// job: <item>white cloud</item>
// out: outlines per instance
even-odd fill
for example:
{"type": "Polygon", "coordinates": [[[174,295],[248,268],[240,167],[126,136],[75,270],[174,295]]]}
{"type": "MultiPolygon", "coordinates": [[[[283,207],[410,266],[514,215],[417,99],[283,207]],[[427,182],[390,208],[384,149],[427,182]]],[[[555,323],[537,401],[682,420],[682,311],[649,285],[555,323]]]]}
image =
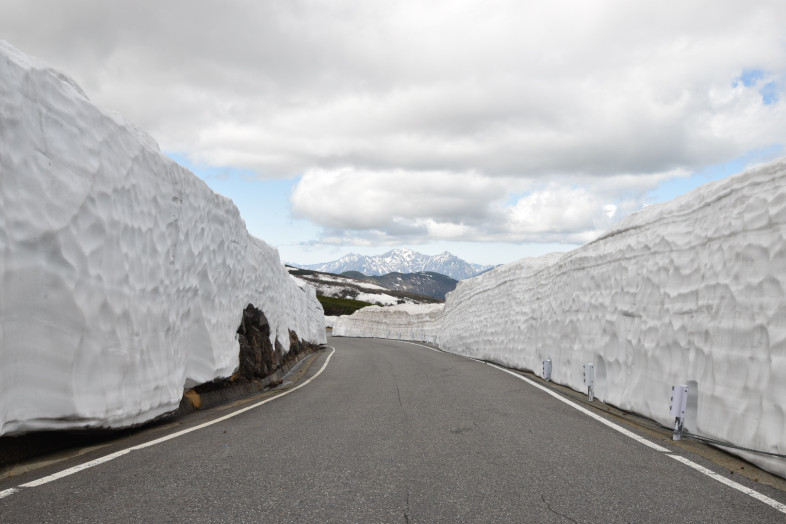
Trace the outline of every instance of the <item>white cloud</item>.
{"type": "Polygon", "coordinates": [[[341,168],[334,170],[311,170],[305,173],[294,189],[291,200],[294,215],[324,225],[325,233],[321,239],[323,243],[360,245],[414,243],[442,240],[466,240],[478,242],[558,242],[580,244],[594,239],[611,225],[614,219],[643,207],[645,194],[659,181],[682,175],[675,171],[644,176],[624,175],[600,179],[557,176],[547,184],[523,178],[488,177],[475,172],[453,173],[444,171],[424,172],[400,170],[374,171],[341,168]],[[574,180],[587,182],[582,186],[571,185],[574,180]]]}
{"type": "Polygon", "coordinates": [[[429,237],[506,241],[580,241],[644,203],[642,194],[663,180],[734,159],[754,149],[786,142],[786,52],[782,28],[786,4],[780,1],[648,2],[608,1],[523,2],[518,0],[417,2],[289,1],[244,2],[0,0],[0,36],[74,76],[93,100],[130,118],[158,139],[164,150],[181,152],[204,164],[254,170],[262,178],[303,176],[292,198],[293,213],[325,227],[324,242],[394,242],[429,237]],[[752,69],[763,73],[751,86],[735,80],[752,69]],[[764,104],[763,86],[782,95],[764,104]]]}
{"type": "Polygon", "coordinates": [[[456,221],[478,222],[486,219],[490,204],[505,196],[505,181],[490,179],[474,172],[452,173],[444,171],[360,170],[352,168],[343,168],[334,170],[316,169],[306,172],[294,190],[291,201],[293,212],[296,216],[308,218],[327,227],[339,229],[379,229],[424,231],[442,224],[458,225],[456,221]]]}
{"type": "Polygon", "coordinates": [[[537,233],[560,232],[572,233],[579,232],[594,222],[606,205],[595,196],[582,188],[562,188],[555,185],[551,186],[541,191],[535,192],[519,200],[511,208],[507,210],[509,227],[512,233],[537,233]]]}

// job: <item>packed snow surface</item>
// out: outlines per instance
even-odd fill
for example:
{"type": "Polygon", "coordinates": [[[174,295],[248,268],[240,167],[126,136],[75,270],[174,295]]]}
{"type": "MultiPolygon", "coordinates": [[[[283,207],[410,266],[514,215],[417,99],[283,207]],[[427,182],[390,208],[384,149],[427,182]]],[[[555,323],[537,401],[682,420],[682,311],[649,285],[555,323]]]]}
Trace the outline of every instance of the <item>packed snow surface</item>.
{"type": "MultiPolygon", "coordinates": [[[[673,426],[669,413],[671,386],[683,384],[690,386],[686,428],[693,432],[757,450],[786,455],[786,161],[781,160],[697,189],[671,202],[650,206],[631,216],[597,240],[567,254],[521,260],[460,283],[448,296],[443,312],[435,321],[413,313],[407,319],[384,308],[366,308],[334,322],[333,334],[395,338],[395,331],[436,332],[441,349],[541,373],[543,359],[553,360],[553,380],[584,392],[583,364],[594,363],[596,376],[595,396],[602,400],[673,426]]],[[[786,460],[737,450],[742,456],[779,475],[786,476],[786,460]]]]}
{"type": "Polygon", "coordinates": [[[249,235],[233,202],[212,192],[201,180],[160,153],[154,140],[118,117],[101,111],[89,101],[73,81],[0,41],[0,328],[0,435],[38,429],[77,427],[120,427],[148,420],[178,407],[184,388],[231,375],[238,365],[239,345],[235,334],[249,302],[264,312],[271,326],[271,337],[288,350],[290,329],[296,331],[300,338],[315,343],[325,342],[323,311],[310,287],[298,288],[280,262],[277,251],[249,235]]]}

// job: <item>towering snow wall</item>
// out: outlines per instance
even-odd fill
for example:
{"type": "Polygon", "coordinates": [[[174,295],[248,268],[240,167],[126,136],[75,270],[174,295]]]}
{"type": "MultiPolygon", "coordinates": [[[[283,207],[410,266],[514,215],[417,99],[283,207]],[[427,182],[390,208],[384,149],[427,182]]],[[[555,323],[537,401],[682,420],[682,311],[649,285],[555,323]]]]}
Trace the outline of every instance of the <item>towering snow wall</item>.
{"type": "Polygon", "coordinates": [[[248,234],[233,202],[212,192],[199,178],[162,155],[153,140],[116,116],[106,114],[93,105],[71,80],[0,41],[0,434],[37,429],[93,426],[116,427],[141,422],[177,408],[185,388],[231,374],[238,365],[239,344],[235,334],[249,302],[264,312],[271,326],[271,341],[289,349],[289,329],[313,344],[325,342],[323,313],[313,291],[298,289],[280,263],[277,251],[248,234]]]}
{"type": "MultiPolygon", "coordinates": [[[[651,206],[629,217],[599,239],[565,255],[523,260],[463,282],[448,296],[439,324],[439,342],[442,349],[519,368],[540,370],[544,359],[553,360],[553,380],[583,391],[583,363],[595,363],[597,398],[670,425],[669,400],[672,385],[687,384],[690,388],[686,426],[691,431],[753,449],[786,455],[786,162],[782,160],[700,188],[669,203],[651,206]]],[[[782,476],[786,476],[786,460],[738,451],[744,457],[782,476]]],[[[334,334],[341,330],[346,318],[335,323],[334,334]]]]}
{"type": "Polygon", "coordinates": [[[382,307],[378,306],[367,306],[357,311],[350,316],[339,316],[333,322],[333,336],[362,337],[368,337],[409,340],[416,340],[437,343],[440,332],[440,318],[445,304],[402,304],[393,306],[382,307]]]}

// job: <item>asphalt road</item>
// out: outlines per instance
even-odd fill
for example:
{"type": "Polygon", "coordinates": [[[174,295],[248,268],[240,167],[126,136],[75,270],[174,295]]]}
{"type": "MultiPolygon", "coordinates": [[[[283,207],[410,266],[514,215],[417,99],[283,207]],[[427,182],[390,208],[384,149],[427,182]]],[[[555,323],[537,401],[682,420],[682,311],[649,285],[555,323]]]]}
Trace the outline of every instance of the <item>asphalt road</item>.
{"type": "MultiPolygon", "coordinates": [[[[30,488],[21,485],[150,440],[209,422],[249,403],[200,412],[43,467],[0,479],[0,522],[390,522],[605,522],[786,522],[786,514],[676,461],[673,457],[685,453],[675,446],[659,452],[606,426],[527,383],[486,364],[402,342],[361,339],[332,338],[329,343],[336,348],[323,372],[303,387],[236,416],[142,449],[133,450],[90,468],[30,488]]],[[[734,479],[784,504],[785,493],[744,479],[734,479]]],[[[319,371],[331,351],[316,358],[302,382],[319,371]]],[[[723,474],[717,466],[692,456],[688,458],[723,474]]]]}

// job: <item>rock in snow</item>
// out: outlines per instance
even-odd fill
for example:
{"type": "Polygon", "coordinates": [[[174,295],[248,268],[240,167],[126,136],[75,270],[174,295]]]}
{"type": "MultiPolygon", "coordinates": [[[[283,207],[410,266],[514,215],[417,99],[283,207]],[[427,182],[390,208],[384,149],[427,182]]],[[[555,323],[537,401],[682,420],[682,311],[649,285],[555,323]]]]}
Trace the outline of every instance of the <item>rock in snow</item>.
{"type": "Polygon", "coordinates": [[[231,375],[238,366],[239,343],[236,332],[248,303],[263,311],[269,323],[271,343],[289,349],[291,329],[307,342],[325,343],[323,312],[312,290],[295,286],[280,261],[277,251],[249,234],[233,202],[212,192],[201,180],[160,153],[154,140],[119,118],[101,111],[87,99],[74,82],[0,40],[0,390],[0,434],[56,428],[125,426],[145,421],[177,408],[185,388],[231,375]]]}
{"type": "MultiPolygon", "coordinates": [[[[515,262],[461,283],[447,298],[443,314],[434,320],[412,314],[405,329],[400,314],[388,314],[385,308],[362,310],[334,322],[333,335],[386,337],[387,329],[436,334],[441,349],[524,369],[541,371],[543,359],[553,360],[553,380],[583,392],[583,363],[595,363],[596,395],[601,400],[672,426],[668,408],[672,385],[686,384],[690,387],[686,427],[693,432],[757,450],[786,455],[786,161],[781,160],[705,186],[668,203],[650,206],[632,215],[597,240],[571,252],[515,262]]],[[[786,477],[786,460],[753,453],[733,451],[768,470],[786,477]]]]}

